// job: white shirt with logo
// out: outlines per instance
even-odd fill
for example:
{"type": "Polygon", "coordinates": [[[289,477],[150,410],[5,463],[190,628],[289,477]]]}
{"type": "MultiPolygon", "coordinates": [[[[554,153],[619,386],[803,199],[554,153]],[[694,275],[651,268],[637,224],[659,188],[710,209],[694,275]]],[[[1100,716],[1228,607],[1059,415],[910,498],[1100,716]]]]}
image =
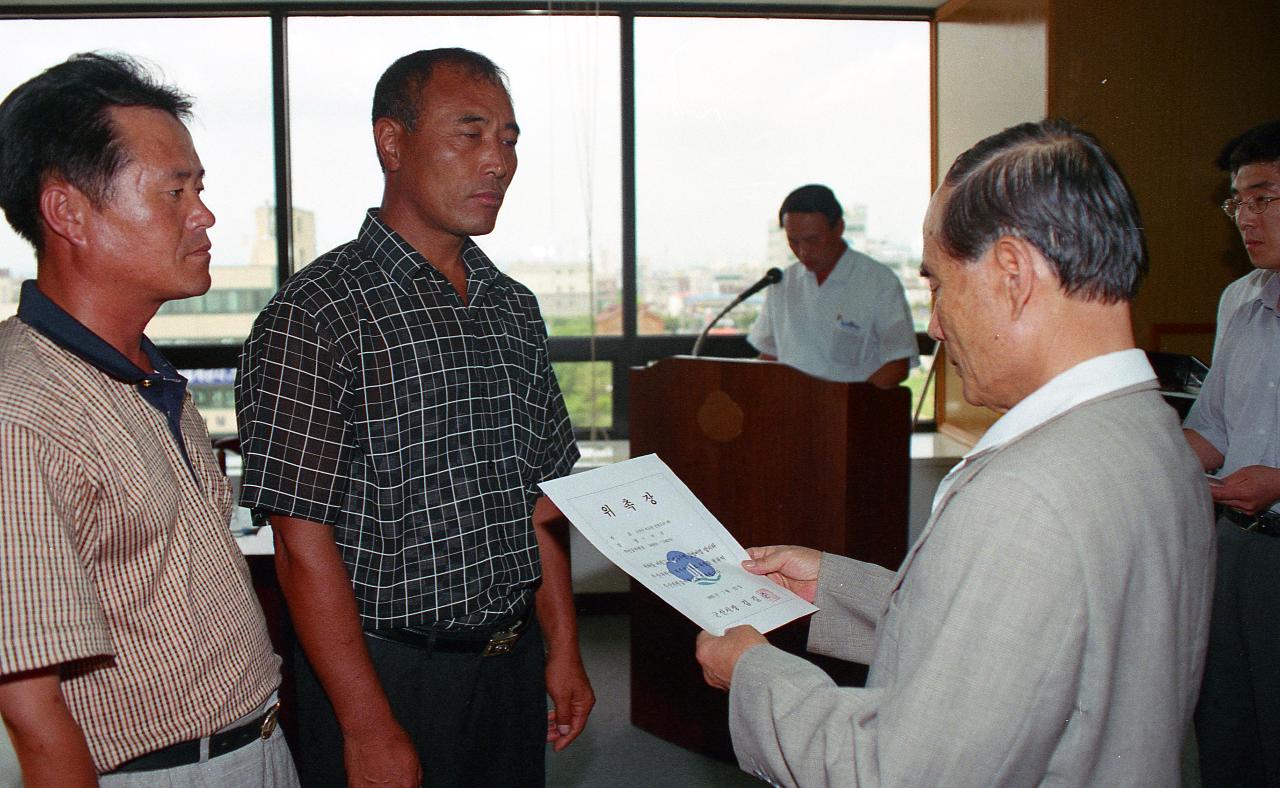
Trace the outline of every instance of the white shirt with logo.
{"type": "Polygon", "coordinates": [[[888,267],[848,247],[820,287],[815,275],[798,262],[786,268],[782,281],[766,290],[766,302],[747,339],[759,352],[777,357],[779,361],[813,376],[840,382],[863,382],[887,362],[907,358],[911,368],[920,365],[914,326],[901,281],[888,267]]]}

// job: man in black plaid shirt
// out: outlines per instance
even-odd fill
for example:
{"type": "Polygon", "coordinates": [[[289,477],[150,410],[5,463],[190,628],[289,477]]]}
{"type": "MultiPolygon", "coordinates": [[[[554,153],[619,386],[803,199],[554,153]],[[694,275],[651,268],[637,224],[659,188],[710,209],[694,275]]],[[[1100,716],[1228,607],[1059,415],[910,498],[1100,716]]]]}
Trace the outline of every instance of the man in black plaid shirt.
{"type": "Polygon", "coordinates": [[[298,665],[300,736],[299,769],[304,784],[538,785],[544,782],[545,742],[560,751],[580,733],[595,700],[578,651],[567,551],[567,524],[536,484],[568,473],[578,456],[565,406],[549,361],[544,324],[532,292],[496,269],[470,237],[490,233],[516,167],[517,125],[502,71],[481,55],[459,49],[420,51],[397,60],[379,79],[374,98],[372,131],[386,182],[381,208],[370,210],[357,239],[328,253],[290,279],[256,321],[243,353],[236,393],[245,466],[243,504],[270,518],[275,536],[277,569],[305,655],[298,665]]]}

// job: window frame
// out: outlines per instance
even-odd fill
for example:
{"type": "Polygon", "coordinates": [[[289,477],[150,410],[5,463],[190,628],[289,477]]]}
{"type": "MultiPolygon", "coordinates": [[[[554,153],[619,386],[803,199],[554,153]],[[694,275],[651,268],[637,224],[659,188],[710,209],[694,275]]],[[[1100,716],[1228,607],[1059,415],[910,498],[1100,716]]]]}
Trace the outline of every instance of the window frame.
{"type": "MultiPolygon", "coordinates": [[[[629,438],[629,376],[632,369],[669,356],[691,353],[696,334],[648,335],[638,334],[637,229],[636,225],[635,20],[668,17],[862,20],[933,22],[932,10],[883,7],[850,9],[824,4],[782,5],[771,3],[566,3],[555,7],[531,2],[494,2],[477,9],[473,3],[451,2],[408,3],[404,2],[260,2],[137,4],[64,4],[0,5],[0,20],[32,19],[269,17],[271,74],[277,287],[290,275],[293,235],[288,84],[288,23],[291,17],[401,15],[428,16],[488,16],[539,15],[612,16],[619,19],[619,57],[621,129],[621,336],[551,336],[548,341],[552,362],[609,362],[612,370],[612,426],[602,430],[587,425],[574,428],[579,437],[629,438]]],[[[237,344],[166,344],[163,352],[179,368],[238,368],[240,348],[237,344]]],[[[742,335],[709,336],[705,354],[738,359],[757,355],[742,335]]],[[[916,333],[921,356],[933,353],[934,341],[923,332],[916,333]]],[[[918,423],[916,430],[933,430],[934,421],[918,423]]],[[[935,51],[930,46],[931,71],[935,51]]]]}

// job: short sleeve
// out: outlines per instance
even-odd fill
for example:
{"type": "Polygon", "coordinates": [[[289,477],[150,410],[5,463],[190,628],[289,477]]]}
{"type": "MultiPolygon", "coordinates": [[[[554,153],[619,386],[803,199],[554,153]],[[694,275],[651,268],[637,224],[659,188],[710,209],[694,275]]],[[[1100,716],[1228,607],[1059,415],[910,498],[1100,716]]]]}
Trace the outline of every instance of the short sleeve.
{"type": "Polygon", "coordinates": [[[775,292],[778,288],[771,288],[766,291],[764,304],[748,335],[748,341],[759,353],[776,357],[778,356],[778,349],[773,324],[773,313],[775,309],[775,292]]]}
{"type": "MultiPolygon", "coordinates": [[[[541,358],[540,369],[547,391],[546,416],[542,431],[543,439],[539,477],[534,484],[568,475],[580,457],[566,405],[553,368],[550,364],[545,335],[543,334],[539,353],[541,358]]],[[[535,494],[541,494],[535,487],[535,494]]]]}
{"type": "Polygon", "coordinates": [[[1229,443],[1226,416],[1226,391],[1228,372],[1237,342],[1232,342],[1232,335],[1239,336],[1249,318],[1249,310],[1238,307],[1227,320],[1221,344],[1215,347],[1214,362],[1197,397],[1183,423],[1183,427],[1194,431],[1206,440],[1225,457],[1228,453],[1229,443]]]}
{"type": "Polygon", "coordinates": [[[880,365],[903,358],[909,359],[909,367],[919,366],[918,346],[913,322],[903,286],[896,276],[890,272],[884,288],[884,293],[877,306],[875,332],[878,342],[878,350],[880,365]]]}
{"type": "Polygon", "coordinates": [[[277,299],[258,318],[245,345],[236,382],[236,401],[244,466],[241,504],[256,510],[328,524],[336,523],[349,482],[346,470],[350,455],[350,378],[343,369],[334,342],[318,327],[316,318],[296,304],[277,299]]]}
{"type": "Polygon", "coordinates": [[[1215,365],[1211,367],[1199,394],[1194,402],[1183,423],[1184,428],[1194,431],[1207,441],[1225,457],[1228,452],[1229,445],[1224,408],[1226,369],[1229,351],[1225,350],[1218,355],[1215,365]]]}
{"type": "Polygon", "coordinates": [[[26,427],[0,421],[0,676],[114,653],[106,618],[90,573],[83,563],[78,543],[90,539],[75,530],[83,512],[74,499],[77,494],[91,494],[80,470],[80,463],[56,443],[26,427]]]}

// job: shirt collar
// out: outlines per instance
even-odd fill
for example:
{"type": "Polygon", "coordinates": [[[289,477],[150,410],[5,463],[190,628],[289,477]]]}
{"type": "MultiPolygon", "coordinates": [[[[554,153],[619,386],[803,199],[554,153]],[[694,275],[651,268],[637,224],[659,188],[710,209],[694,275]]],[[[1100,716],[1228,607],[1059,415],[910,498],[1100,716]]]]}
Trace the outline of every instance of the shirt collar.
{"type": "Polygon", "coordinates": [[[997,449],[1080,404],[1135,385],[1154,381],[1156,376],[1144,352],[1139,349],[1128,349],[1090,358],[1057,375],[1018,403],[991,426],[977,443],[946,476],[938,488],[934,501],[935,508],[959,471],[974,457],[997,449]]]}
{"type": "Polygon", "coordinates": [[[147,337],[142,337],[141,346],[157,373],[149,375],[108,343],[42,293],[33,279],[22,283],[18,309],[19,319],[58,345],[114,378],[128,384],[138,384],[145,380],[159,378],[172,381],[185,380],[147,337]]]}
{"type": "Polygon", "coordinates": [[[1270,276],[1267,279],[1257,298],[1260,300],[1265,308],[1275,313],[1277,312],[1277,304],[1280,297],[1280,276],[1270,276]]]}
{"type": "MultiPolygon", "coordinates": [[[[829,283],[843,283],[851,277],[858,260],[854,250],[846,244],[845,250],[835,263],[822,285],[824,287],[829,283]]],[[[816,275],[806,270],[807,274],[816,280],[816,275]]]]}
{"type": "MultiPolygon", "coordinates": [[[[407,291],[412,293],[415,279],[426,276],[452,289],[444,275],[404,238],[381,220],[379,208],[369,208],[357,238],[365,248],[368,258],[372,260],[394,281],[407,291]]],[[[468,237],[464,242],[461,252],[461,257],[466,268],[469,297],[473,298],[497,277],[498,272],[484,252],[468,237]]]]}
{"type": "Polygon", "coordinates": [[[1059,374],[1017,404],[990,427],[966,457],[1009,442],[1060,414],[1082,403],[1136,384],[1154,380],[1156,376],[1143,351],[1138,349],[1130,349],[1106,354],[1086,360],[1059,374]]]}

